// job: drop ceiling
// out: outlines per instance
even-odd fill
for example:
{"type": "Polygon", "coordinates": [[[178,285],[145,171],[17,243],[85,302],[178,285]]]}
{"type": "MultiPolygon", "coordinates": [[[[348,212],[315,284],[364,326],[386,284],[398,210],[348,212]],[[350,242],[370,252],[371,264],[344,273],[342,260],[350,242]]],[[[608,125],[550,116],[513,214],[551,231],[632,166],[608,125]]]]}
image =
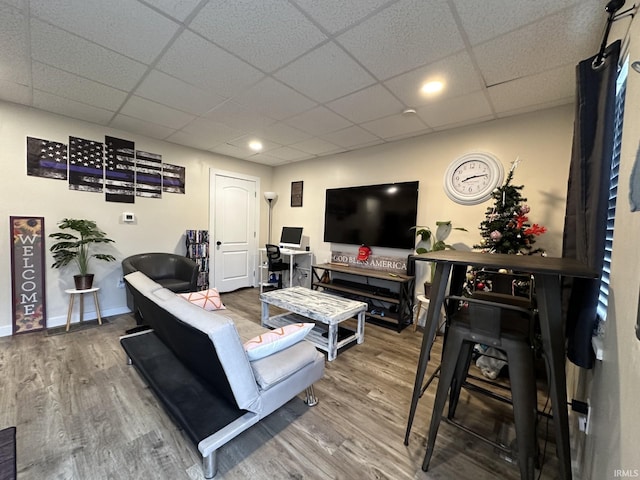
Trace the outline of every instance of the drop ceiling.
{"type": "Polygon", "coordinates": [[[602,0],[97,0],[0,0],[0,99],[145,136],[268,165],[281,165],[573,102],[574,93],[574,69],[577,62],[597,53],[607,17],[602,0]],[[424,96],[419,90],[424,81],[439,79],[446,84],[439,96],[424,96]],[[256,138],[264,144],[261,153],[254,153],[247,144],[256,138]],[[409,107],[416,114],[402,114],[409,107]]]}

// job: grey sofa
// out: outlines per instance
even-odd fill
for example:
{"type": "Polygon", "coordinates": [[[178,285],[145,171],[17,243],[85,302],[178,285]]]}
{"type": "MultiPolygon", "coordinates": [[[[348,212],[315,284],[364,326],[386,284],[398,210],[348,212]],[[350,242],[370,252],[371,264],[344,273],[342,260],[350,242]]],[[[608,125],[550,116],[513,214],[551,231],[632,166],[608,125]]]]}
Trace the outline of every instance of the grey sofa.
{"type": "MultiPolygon", "coordinates": [[[[130,273],[140,271],[150,278],[164,287],[176,293],[189,292],[197,291],[197,283],[199,271],[199,267],[193,260],[181,255],[166,253],[143,253],[130,256],[122,260],[122,269],[125,276],[130,273]]],[[[131,311],[135,313],[139,321],[137,310],[133,296],[127,290],[127,305],[131,311]]]]}
{"type": "Polygon", "coordinates": [[[324,356],[309,342],[302,340],[278,352],[250,362],[242,343],[268,330],[256,323],[240,318],[234,320],[220,313],[206,311],[182,298],[138,271],[125,276],[126,285],[134,296],[143,320],[152,329],[121,337],[121,343],[131,362],[156,395],[162,405],[201,453],[205,478],[212,478],[217,472],[216,452],[222,446],[306,389],[308,405],[317,404],[312,385],[324,375],[324,356]]]}

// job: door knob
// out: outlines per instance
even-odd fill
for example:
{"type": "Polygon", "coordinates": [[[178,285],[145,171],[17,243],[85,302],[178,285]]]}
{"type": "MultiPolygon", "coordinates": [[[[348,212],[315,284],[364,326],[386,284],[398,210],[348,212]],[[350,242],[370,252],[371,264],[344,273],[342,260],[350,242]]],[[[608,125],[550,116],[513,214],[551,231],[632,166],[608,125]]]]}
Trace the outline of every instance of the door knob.
{"type": "Polygon", "coordinates": [[[217,241],[216,244],[218,246],[219,246],[223,243],[221,241],[217,241]]]}

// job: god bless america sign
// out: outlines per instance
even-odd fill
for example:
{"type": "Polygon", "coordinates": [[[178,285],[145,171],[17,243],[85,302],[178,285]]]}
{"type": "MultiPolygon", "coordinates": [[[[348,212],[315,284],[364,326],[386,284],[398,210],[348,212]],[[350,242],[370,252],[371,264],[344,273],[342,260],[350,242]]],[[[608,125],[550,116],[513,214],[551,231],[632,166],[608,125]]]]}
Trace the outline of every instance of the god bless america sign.
{"type": "Polygon", "coordinates": [[[11,241],[12,292],[13,314],[13,334],[23,333],[40,330],[46,328],[45,287],[44,252],[44,217],[24,217],[10,216],[11,241]]]}

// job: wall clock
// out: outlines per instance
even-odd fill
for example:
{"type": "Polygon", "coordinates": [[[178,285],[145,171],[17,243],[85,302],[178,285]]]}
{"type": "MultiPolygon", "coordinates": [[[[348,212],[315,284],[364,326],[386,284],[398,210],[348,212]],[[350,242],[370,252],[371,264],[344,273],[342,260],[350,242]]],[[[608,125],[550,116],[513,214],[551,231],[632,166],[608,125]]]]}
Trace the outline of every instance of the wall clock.
{"type": "Polygon", "coordinates": [[[503,166],[496,157],[487,153],[475,152],[466,154],[453,161],[449,166],[444,177],[444,190],[448,197],[455,202],[465,205],[473,205],[481,203],[489,199],[495,188],[502,184],[504,173],[503,166]]]}

